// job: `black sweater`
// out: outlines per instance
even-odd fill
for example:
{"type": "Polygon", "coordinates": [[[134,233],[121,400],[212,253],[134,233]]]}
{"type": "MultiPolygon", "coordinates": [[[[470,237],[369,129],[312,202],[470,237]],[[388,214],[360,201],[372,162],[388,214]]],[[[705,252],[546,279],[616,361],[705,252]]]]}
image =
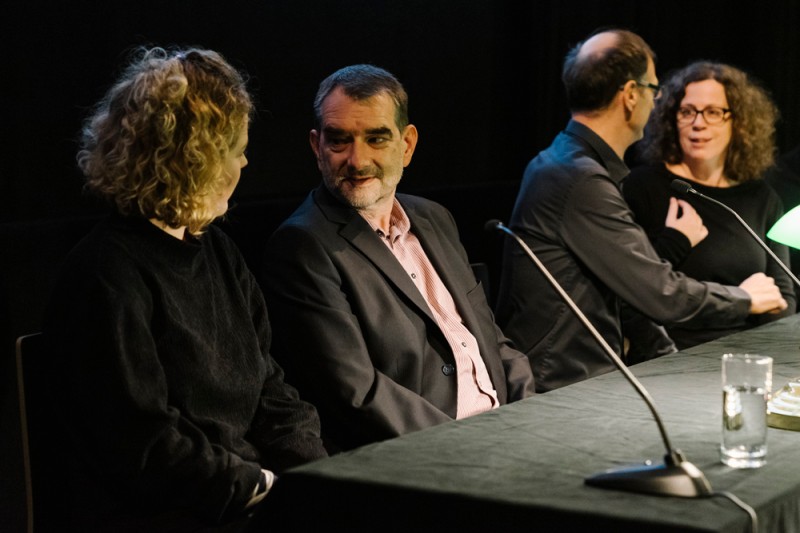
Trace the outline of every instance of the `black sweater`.
{"type": "Polygon", "coordinates": [[[278,471],[326,455],[319,438],[319,423],[314,407],[299,400],[295,390],[284,382],[282,372],[269,355],[270,331],[264,298],[237,249],[222,231],[212,226],[199,238],[181,242],[142,219],[114,216],[103,222],[72,251],[65,264],[45,320],[45,331],[60,379],[53,386],[56,411],[65,424],[70,450],[74,450],[73,511],[79,515],[84,500],[93,520],[112,524],[122,516],[142,517],[179,511],[215,523],[240,511],[251,496],[263,468],[278,471]]]}
{"type": "MultiPolygon", "coordinates": [[[[711,203],[690,195],[683,199],[689,202],[702,218],[709,232],[708,236],[692,249],[688,245],[688,240],[676,231],[665,229],[664,225],[670,196],[678,196],[670,187],[673,180],[680,177],[668,171],[663,165],[635,167],[623,183],[624,196],[634,214],[636,222],[644,228],[660,255],[671,262],[676,269],[697,280],[717,282],[728,285],[738,285],[753,273],[763,272],[774,278],[790,307],[782,314],[751,315],[743,328],[728,327],[693,329],[690,323],[681,327],[668,327],[667,330],[680,350],[698,344],[795,312],[795,299],[791,280],[767,255],[730,213],[711,203]]],[[[754,180],[727,188],[709,187],[695,182],[691,185],[699,192],[723,203],[737,212],[740,216],[783,262],[788,263],[788,253],[786,247],[767,240],[766,233],[783,212],[780,200],[770,186],[762,180],[754,180]]]]}

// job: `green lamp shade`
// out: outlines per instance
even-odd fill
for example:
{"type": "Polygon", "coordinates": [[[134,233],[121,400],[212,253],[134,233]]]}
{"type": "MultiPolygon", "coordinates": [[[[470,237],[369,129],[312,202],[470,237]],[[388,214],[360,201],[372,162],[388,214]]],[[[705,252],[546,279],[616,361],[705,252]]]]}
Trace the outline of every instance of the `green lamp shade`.
{"type": "Polygon", "coordinates": [[[789,211],[774,224],[767,234],[768,238],[774,241],[796,249],[800,249],[800,205],[789,211]]]}

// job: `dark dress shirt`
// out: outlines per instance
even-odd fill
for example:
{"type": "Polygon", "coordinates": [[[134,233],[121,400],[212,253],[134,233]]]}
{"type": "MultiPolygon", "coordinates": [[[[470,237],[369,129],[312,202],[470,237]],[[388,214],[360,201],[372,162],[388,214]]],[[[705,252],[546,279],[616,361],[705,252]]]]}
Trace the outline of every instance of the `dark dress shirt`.
{"type": "MultiPolygon", "coordinates": [[[[750,299],[742,289],[710,282],[701,283],[673,270],[669,263],[660,259],[641,227],[636,224],[620,190],[620,184],[629,171],[624,163],[602,139],[584,125],[571,121],[548,148],[531,161],[526,169],[510,225],[533,250],[612,348],[621,355],[623,342],[620,318],[621,300],[659,323],[673,324],[691,321],[700,327],[706,324],[741,325],[749,314],[750,299]]],[[[506,246],[497,307],[497,321],[501,328],[531,360],[538,391],[547,391],[612,370],[613,364],[603,350],[515,243],[509,241],[506,246]]]]}

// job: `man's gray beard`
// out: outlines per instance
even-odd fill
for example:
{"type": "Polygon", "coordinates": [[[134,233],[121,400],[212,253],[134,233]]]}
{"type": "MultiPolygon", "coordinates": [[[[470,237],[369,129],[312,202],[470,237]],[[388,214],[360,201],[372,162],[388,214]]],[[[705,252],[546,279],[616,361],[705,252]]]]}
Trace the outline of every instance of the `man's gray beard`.
{"type": "MultiPolygon", "coordinates": [[[[341,183],[345,181],[348,177],[337,176],[334,180],[333,186],[329,186],[330,180],[323,179],[323,183],[329,191],[333,195],[342,202],[350,206],[356,210],[361,211],[367,209],[387,197],[388,195],[396,193],[396,188],[392,191],[384,195],[381,195],[373,201],[352,201],[355,199],[345,197],[340,191],[338,187],[341,183]]],[[[402,173],[398,180],[398,185],[402,178],[402,173]]],[[[381,176],[380,182],[383,183],[383,176],[381,176]]]]}

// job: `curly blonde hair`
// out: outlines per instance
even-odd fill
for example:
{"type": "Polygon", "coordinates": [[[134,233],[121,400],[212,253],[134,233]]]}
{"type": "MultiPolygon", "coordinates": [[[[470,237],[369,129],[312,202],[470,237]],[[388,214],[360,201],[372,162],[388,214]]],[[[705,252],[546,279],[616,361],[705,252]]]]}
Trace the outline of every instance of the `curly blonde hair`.
{"type": "Polygon", "coordinates": [[[195,48],[168,51],[157,47],[137,49],[129,65],[86,120],[82,132],[81,148],[77,156],[78,164],[86,177],[86,188],[113,204],[121,214],[154,218],[173,228],[185,226],[191,234],[199,234],[215,217],[207,199],[220,192],[225,183],[222,173],[222,164],[250,117],[253,106],[243,75],[234,68],[217,52],[195,48]]]}
{"type": "Polygon", "coordinates": [[[653,163],[665,162],[671,164],[679,164],[683,158],[677,125],[677,112],[688,84],[711,79],[723,85],[732,117],[732,135],[724,164],[724,174],[730,181],[743,182],[762,178],[766,170],[773,165],[776,151],[775,138],[775,124],[779,116],[778,110],[765,89],[755,80],[742,71],[729,65],[704,61],[697,61],[670,75],[662,87],[662,95],[659,99],[647,125],[642,153],[647,160],[653,163]]]}

